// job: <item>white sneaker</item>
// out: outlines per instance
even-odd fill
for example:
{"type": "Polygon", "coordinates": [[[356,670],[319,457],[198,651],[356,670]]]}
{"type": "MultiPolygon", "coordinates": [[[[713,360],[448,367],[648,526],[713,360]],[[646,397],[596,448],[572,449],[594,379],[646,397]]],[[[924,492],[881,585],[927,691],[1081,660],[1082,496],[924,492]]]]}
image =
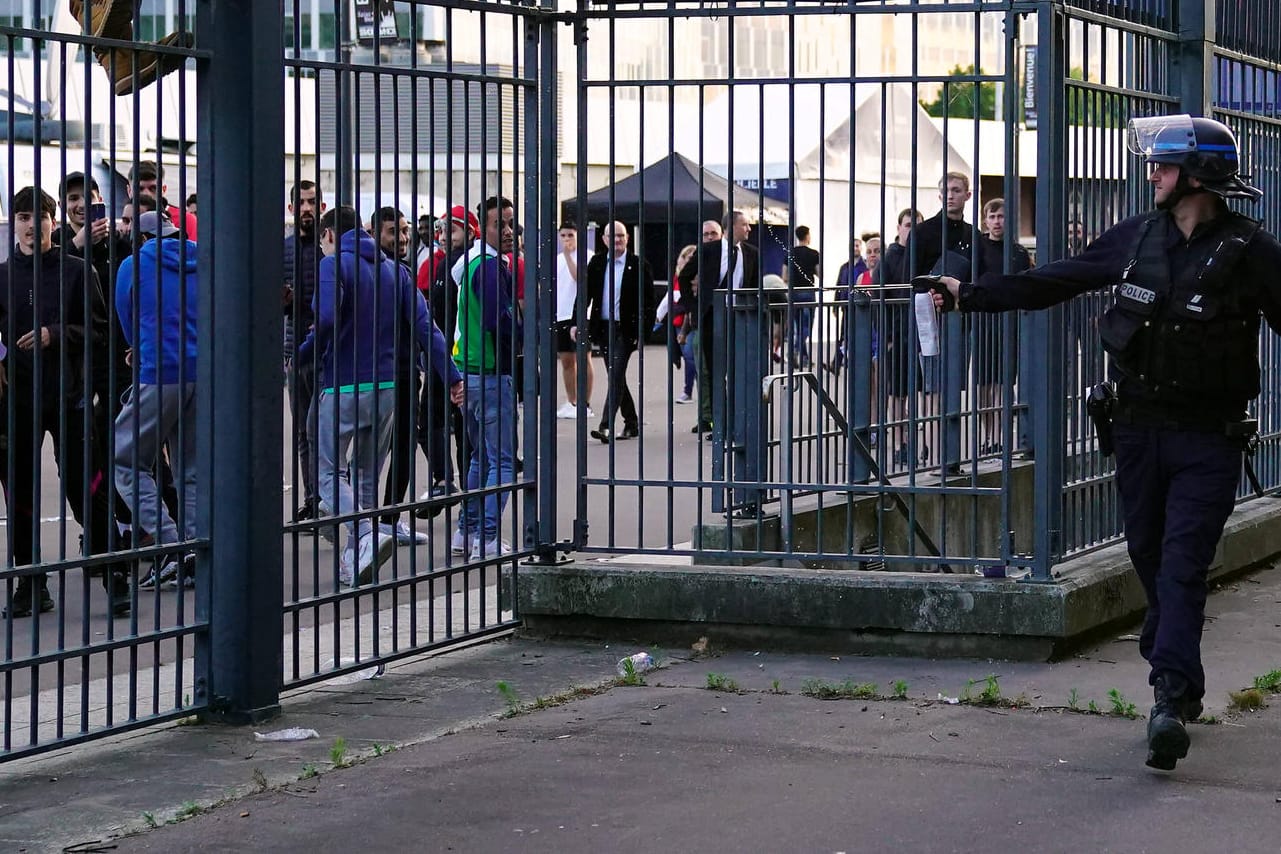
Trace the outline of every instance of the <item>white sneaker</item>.
{"type": "Polygon", "coordinates": [[[338,571],[338,581],[340,587],[354,587],[355,573],[356,552],[349,548],[343,550],[340,556],[338,571]]]}
{"type": "Polygon", "coordinates": [[[426,545],[429,540],[427,533],[413,530],[403,521],[398,521],[394,526],[383,523],[378,524],[380,532],[393,535],[397,546],[426,545]]]}
{"type": "Polygon", "coordinates": [[[455,529],[454,533],[451,540],[451,553],[455,555],[462,555],[467,553],[470,546],[474,545],[477,538],[467,538],[461,529],[455,529]]]}
{"type": "Polygon", "coordinates": [[[357,560],[357,583],[364,585],[372,582],[379,567],[390,559],[396,548],[394,535],[379,532],[376,536],[372,533],[362,536],[359,544],[357,560]]]}
{"type": "Polygon", "coordinates": [[[484,559],[490,559],[513,553],[513,549],[506,541],[496,538],[483,542],[478,537],[474,542],[470,556],[470,560],[477,561],[484,559]]]}
{"type": "Polygon", "coordinates": [[[571,420],[577,418],[577,407],[567,402],[559,407],[555,416],[559,419],[571,420]]]}
{"type": "Polygon", "coordinates": [[[595,414],[590,405],[586,407],[586,417],[589,421],[595,418],[595,414]]]}
{"type": "Polygon", "coordinates": [[[680,404],[689,404],[694,402],[692,396],[688,394],[683,394],[676,399],[675,403],[680,404]]]}

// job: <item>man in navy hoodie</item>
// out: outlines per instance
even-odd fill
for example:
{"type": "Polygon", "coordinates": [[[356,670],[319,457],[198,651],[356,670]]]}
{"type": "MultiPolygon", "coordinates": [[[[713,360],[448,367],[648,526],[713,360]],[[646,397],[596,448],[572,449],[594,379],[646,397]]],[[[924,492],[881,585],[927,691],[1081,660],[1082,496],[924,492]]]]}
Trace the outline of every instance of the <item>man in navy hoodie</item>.
{"type": "Polygon", "coordinates": [[[408,269],[383,255],[374,239],[360,228],[359,218],[352,207],[342,206],[327,211],[320,222],[320,245],[326,256],[321,262],[317,286],[315,326],[299,349],[298,360],[309,360],[316,354],[318,369],[317,430],[318,488],[320,501],[330,512],[346,516],[358,510],[366,512],[356,523],[348,523],[349,542],[338,567],[338,584],[369,583],[380,565],[390,557],[395,547],[394,535],[377,531],[371,517],[378,509],[378,479],[389,448],[396,400],[397,360],[397,324],[408,323],[420,348],[429,354],[429,361],[450,389],[451,399],[459,405],[463,398],[463,377],[453,364],[445,339],[434,325],[429,310],[408,269]],[[350,480],[344,480],[340,471],[350,465],[350,480]]]}
{"type": "MultiPolygon", "coordinates": [[[[84,552],[91,555],[109,551],[110,508],[106,490],[99,482],[95,460],[86,467],[86,448],[94,450],[92,419],[86,409],[85,347],[92,344],[92,318],[104,311],[95,277],[82,260],[71,256],[52,243],[56,203],[47,193],[28,186],[15,193],[10,212],[15,246],[10,258],[0,266],[0,327],[8,351],[4,357],[8,384],[0,400],[13,408],[13,432],[9,433],[9,419],[0,407],[0,480],[4,487],[9,518],[10,567],[33,564],[36,558],[38,465],[46,431],[54,440],[55,458],[68,504],[84,532],[84,552]]],[[[18,576],[5,613],[14,618],[54,610],[46,574],[18,576]]],[[[121,566],[113,563],[102,575],[114,616],[130,613],[126,575],[121,566]]]]}
{"type": "MultiPolygon", "coordinates": [[[[135,254],[120,262],[115,289],[115,311],[137,367],[137,380],[115,422],[114,477],[118,492],[130,508],[131,517],[157,545],[170,545],[196,537],[196,379],[198,304],[197,246],[193,241],[180,239],[177,227],[153,210],[139,216],[136,229],[144,241],[135,254]],[[163,448],[167,448],[179,491],[179,527],[159,498],[153,471],[163,448]]],[[[160,567],[140,582],[140,588],[193,582],[195,554],[167,554],[160,567]]]]}

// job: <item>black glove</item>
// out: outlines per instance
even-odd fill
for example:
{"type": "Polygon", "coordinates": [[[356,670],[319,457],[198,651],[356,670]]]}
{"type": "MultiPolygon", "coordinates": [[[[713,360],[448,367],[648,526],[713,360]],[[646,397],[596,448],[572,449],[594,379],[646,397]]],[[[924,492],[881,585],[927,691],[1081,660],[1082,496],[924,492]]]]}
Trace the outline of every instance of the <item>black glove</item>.
{"type": "Polygon", "coordinates": [[[948,289],[941,281],[942,276],[934,275],[921,275],[912,279],[911,285],[914,293],[921,294],[934,292],[943,295],[942,311],[947,312],[956,310],[956,301],[948,289]]]}

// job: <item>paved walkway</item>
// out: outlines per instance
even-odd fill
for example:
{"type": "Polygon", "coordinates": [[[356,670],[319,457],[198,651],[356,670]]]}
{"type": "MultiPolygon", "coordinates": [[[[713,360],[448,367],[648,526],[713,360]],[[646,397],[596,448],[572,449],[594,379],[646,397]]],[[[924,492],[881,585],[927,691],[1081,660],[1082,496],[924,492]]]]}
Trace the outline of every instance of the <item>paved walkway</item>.
{"type": "Polygon", "coordinates": [[[727,652],[696,658],[687,650],[659,650],[666,667],[648,675],[645,687],[616,687],[512,718],[501,717],[509,702],[529,703],[580,686],[597,689],[611,681],[615,660],[634,649],[522,640],[499,642],[389,669],[384,679],[318,687],[287,698],[284,717],[265,729],[314,728],[320,737],[300,742],[258,742],[250,729],[174,725],[0,767],[0,849],[7,851],[298,851],[694,851],[970,851],[1274,851],[1281,822],[1281,710],[1225,714],[1228,692],[1281,665],[1281,571],[1273,569],[1236,582],[1213,596],[1206,632],[1207,712],[1220,722],[1193,727],[1193,752],[1174,774],[1153,773],[1142,765],[1144,721],[1074,713],[1067,706],[1111,708],[1110,690],[1145,713],[1150,696],[1132,636],[1120,635],[1065,661],[1051,664],[727,652]],[[907,700],[818,700],[801,693],[817,680],[834,685],[849,679],[888,694],[905,681],[907,700]],[[979,692],[993,673],[1004,698],[1024,696],[1030,709],[979,708],[939,700],[979,692]],[[743,693],[707,690],[709,672],[735,681],[743,693]],[[335,770],[334,758],[356,765],[335,770]]]}

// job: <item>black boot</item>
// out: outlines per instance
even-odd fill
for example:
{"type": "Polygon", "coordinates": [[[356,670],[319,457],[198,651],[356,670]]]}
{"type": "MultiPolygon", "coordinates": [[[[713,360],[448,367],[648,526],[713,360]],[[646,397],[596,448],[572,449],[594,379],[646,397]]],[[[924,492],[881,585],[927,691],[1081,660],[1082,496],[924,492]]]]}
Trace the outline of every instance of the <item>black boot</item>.
{"type": "Polygon", "coordinates": [[[1191,706],[1186,696],[1188,688],[1186,681],[1174,674],[1163,673],[1157,675],[1154,687],[1155,703],[1149,715],[1147,731],[1149,748],[1146,765],[1161,770],[1173,770],[1178,760],[1186,757],[1190,740],[1184,725],[1184,718],[1191,706]]]}

